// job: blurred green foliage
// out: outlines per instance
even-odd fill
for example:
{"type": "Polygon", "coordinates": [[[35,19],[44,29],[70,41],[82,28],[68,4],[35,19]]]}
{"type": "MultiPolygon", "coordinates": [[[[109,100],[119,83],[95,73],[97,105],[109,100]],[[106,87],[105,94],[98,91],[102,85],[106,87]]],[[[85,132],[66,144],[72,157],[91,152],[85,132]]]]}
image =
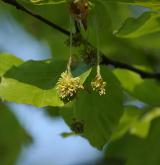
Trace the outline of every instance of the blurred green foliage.
{"type": "Polygon", "coordinates": [[[1,101],[0,104],[0,163],[4,165],[12,165],[16,162],[23,145],[26,145],[29,141],[30,143],[30,137],[20,125],[16,118],[9,108],[4,104],[1,101]]]}

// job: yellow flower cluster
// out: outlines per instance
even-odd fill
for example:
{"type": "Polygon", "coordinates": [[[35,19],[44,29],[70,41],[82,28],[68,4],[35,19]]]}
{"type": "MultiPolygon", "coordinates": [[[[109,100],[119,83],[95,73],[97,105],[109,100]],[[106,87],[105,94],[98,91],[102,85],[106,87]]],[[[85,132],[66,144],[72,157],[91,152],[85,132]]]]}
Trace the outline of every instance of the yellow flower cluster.
{"type": "Polygon", "coordinates": [[[80,80],[80,77],[76,77],[74,78],[70,72],[66,71],[62,73],[60,78],[59,79],[57,83],[57,87],[56,88],[61,99],[65,101],[69,101],[73,99],[71,98],[75,98],[74,97],[79,90],[84,89],[83,85],[80,80]]]}
{"type": "Polygon", "coordinates": [[[93,81],[92,80],[91,85],[94,91],[98,91],[100,95],[102,95],[106,94],[106,89],[105,91],[106,84],[107,83],[103,81],[101,74],[97,74],[93,81]]]}

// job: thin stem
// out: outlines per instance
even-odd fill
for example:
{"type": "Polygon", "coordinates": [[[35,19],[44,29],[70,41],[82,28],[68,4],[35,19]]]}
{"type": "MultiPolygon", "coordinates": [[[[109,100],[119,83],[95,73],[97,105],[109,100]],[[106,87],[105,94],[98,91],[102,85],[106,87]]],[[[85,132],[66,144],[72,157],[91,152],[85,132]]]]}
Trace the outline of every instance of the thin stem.
{"type": "Polygon", "coordinates": [[[100,65],[98,63],[97,68],[97,75],[101,76],[100,69],[100,65]]]}
{"type": "Polygon", "coordinates": [[[95,15],[95,23],[94,24],[96,25],[94,25],[96,28],[96,40],[97,44],[96,42],[97,48],[97,74],[100,75],[101,75],[100,72],[100,67],[99,62],[100,64],[100,57],[99,59],[100,55],[100,44],[98,32],[98,27],[97,18],[95,15]]]}
{"type": "Polygon", "coordinates": [[[73,38],[72,33],[72,20],[71,15],[69,20],[70,24],[70,36],[69,41],[70,39],[69,48],[69,59],[67,67],[68,72],[71,73],[71,69],[72,57],[72,36],[73,38]]]}

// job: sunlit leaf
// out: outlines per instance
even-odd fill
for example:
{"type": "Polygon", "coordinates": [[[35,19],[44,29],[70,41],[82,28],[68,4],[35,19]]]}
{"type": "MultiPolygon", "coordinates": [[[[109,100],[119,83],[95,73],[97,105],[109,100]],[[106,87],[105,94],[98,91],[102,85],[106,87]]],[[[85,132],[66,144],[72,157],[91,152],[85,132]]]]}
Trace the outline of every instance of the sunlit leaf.
{"type": "Polygon", "coordinates": [[[124,69],[116,69],[114,72],[117,77],[121,83],[121,84],[125,90],[127,90],[130,94],[136,98],[153,106],[160,106],[160,100],[159,102],[160,94],[160,85],[158,81],[149,79],[144,79],[142,78],[137,74],[131,71],[128,71],[124,69]]]}
{"type": "Polygon", "coordinates": [[[150,132],[148,136],[144,139],[129,135],[127,135],[119,140],[112,143],[108,146],[106,155],[107,163],[109,165],[115,164],[116,161],[116,165],[141,165],[159,165],[160,161],[159,153],[160,151],[160,145],[159,141],[160,133],[159,128],[160,122],[160,118],[157,118],[152,124],[150,132]]]}
{"type": "Polygon", "coordinates": [[[113,133],[111,139],[113,141],[118,139],[122,137],[127,133],[129,133],[133,135],[135,135],[139,137],[143,138],[147,137],[150,129],[151,123],[153,120],[159,117],[160,117],[160,108],[156,108],[149,110],[143,109],[139,109],[133,106],[131,106],[126,108],[121,118],[118,126],[113,133]]]}
{"type": "MultiPolygon", "coordinates": [[[[38,107],[51,106],[63,106],[64,104],[62,100],[60,99],[56,89],[56,84],[62,72],[64,72],[66,68],[66,62],[64,61],[54,61],[46,60],[44,61],[28,61],[17,67],[12,67],[2,78],[0,85],[0,97],[4,100],[19,103],[29,104],[34,105],[38,107]]],[[[88,75],[90,74],[91,70],[90,69],[85,71],[81,74],[79,73],[80,76],[83,84],[88,75]]]]}
{"type": "Polygon", "coordinates": [[[0,56],[0,76],[1,76],[9,69],[13,66],[17,66],[21,64],[23,61],[17,57],[9,54],[3,53],[1,53],[0,56]]]}
{"type": "Polygon", "coordinates": [[[145,12],[145,13],[140,16],[141,17],[135,18],[128,18],[120,28],[116,31],[114,33],[116,36],[126,38],[133,38],[138,37],[149,34],[151,33],[160,31],[160,15],[159,13],[145,12]]]}

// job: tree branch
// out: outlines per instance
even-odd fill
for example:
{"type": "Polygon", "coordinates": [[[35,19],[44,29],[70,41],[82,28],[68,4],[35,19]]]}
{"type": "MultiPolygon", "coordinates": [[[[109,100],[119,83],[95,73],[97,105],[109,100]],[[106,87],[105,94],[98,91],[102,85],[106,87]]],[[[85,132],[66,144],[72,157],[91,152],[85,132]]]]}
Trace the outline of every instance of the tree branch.
{"type": "MultiPolygon", "coordinates": [[[[155,79],[160,80],[160,73],[153,73],[144,71],[137,68],[128,64],[123,63],[118,61],[113,60],[107,57],[103,54],[101,52],[101,65],[112,65],[117,68],[120,68],[129,70],[134,72],[138,74],[143,78],[155,79]]],[[[70,32],[67,30],[54,23],[39,15],[35,13],[34,13],[20,4],[15,0],[2,0],[2,1],[11,5],[15,7],[20,10],[21,10],[37,19],[48,25],[54,29],[55,29],[64,34],[68,36],[70,36],[70,32]]],[[[96,50],[96,48],[92,45],[86,41],[84,42],[91,46],[96,50]]],[[[76,27],[76,31],[80,32],[79,31],[78,27],[76,27]]]]}
{"type": "Polygon", "coordinates": [[[20,10],[21,10],[26,13],[39,20],[53,28],[68,36],[70,35],[70,32],[67,30],[54,23],[39,15],[35,13],[34,13],[20,4],[15,0],[2,0],[2,1],[11,5],[15,7],[20,10]]]}
{"type": "Polygon", "coordinates": [[[138,74],[143,78],[154,79],[160,80],[160,73],[153,73],[144,71],[135,67],[131,65],[127,64],[117,61],[113,60],[109,58],[104,55],[102,55],[101,58],[102,58],[101,61],[102,59],[101,64],[104,65],[112,65],[116,68],[120,68],[129,70],[134,72],[138,74]]]}

